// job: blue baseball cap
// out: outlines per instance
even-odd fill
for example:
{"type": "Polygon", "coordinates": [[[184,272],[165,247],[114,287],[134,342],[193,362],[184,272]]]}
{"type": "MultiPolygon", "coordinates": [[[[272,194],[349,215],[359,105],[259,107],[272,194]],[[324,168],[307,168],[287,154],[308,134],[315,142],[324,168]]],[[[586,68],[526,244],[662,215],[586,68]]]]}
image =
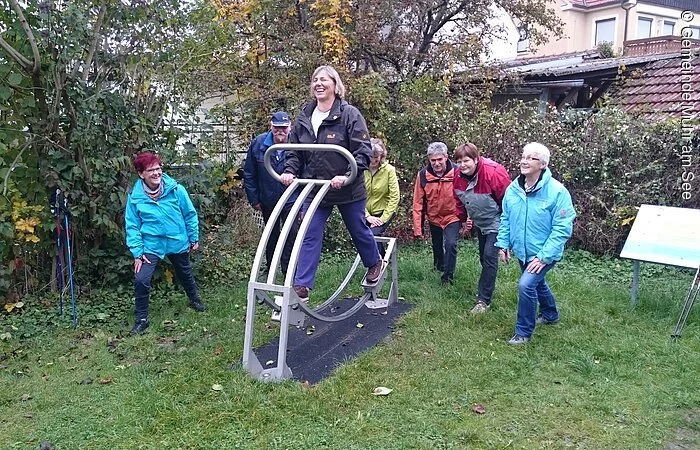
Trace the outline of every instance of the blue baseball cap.
{"type": "Polygon", "coordinates": [[[287,126],[291,125],[291,120],[287,112],[279,111],[272,114],[271,118],[271,122],[272,126],[281,127],[287,126]]]}

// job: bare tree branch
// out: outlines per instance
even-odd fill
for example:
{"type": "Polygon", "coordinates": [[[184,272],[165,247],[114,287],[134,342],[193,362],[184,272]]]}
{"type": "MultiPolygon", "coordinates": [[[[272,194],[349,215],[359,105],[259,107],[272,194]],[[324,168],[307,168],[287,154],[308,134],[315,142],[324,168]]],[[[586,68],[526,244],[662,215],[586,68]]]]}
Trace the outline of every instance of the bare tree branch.
{"type": "Polygon", "coordinates": [[[90,66],[96,50],[97,45],[101,35],[101,29],[107,9],[107,4],[106,0],[102,0],[101,3],[99,12],[93,28],[93,33],[94,35],[87,55],[84,62],[81,64],[76,64],[70,77],[73,78],[77,75],[77,70],[81,67],[83,68],[82,77],[83,82],[87,81],[90,71],[90,66]]]}
{"type": "Polygon", "coordinates": [[[0,36],[0,47],[6,51],[12,59],[13,59],[24,69],[29,72],[32,68],[32,62],[30,61],[17,51],[8,43],[0,36]]]}
{"type": "Polygon", "coordinates": [[[21,8],[16,0],[9,0],[12,8],[16,13],[29,41],[33,56],[33,64],[30,62],[31,72],[33,74],[39,73],[41,60],[37,44],[32,31],[23,13],[21,8]]]}

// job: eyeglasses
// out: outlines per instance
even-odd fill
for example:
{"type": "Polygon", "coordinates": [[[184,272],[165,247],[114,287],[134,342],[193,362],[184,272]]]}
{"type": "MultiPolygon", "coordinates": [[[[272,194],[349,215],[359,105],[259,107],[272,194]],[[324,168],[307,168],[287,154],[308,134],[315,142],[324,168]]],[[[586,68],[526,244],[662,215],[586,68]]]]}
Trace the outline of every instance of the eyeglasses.
{"type": "Polygon", "coordinates": [[[525,161],[529,162],[536,161],[540,161],[540,158],[532,157],[533,156],[529,156],[525,157],[521,157],[521,161],[525,161]]]}
{"type": "Polygon", "coordinates": [[[156,167],[156,168],[147,169],[143,172],[150,174],[157,172],[162,171],[162,168],[160,167],[156,167]]]}

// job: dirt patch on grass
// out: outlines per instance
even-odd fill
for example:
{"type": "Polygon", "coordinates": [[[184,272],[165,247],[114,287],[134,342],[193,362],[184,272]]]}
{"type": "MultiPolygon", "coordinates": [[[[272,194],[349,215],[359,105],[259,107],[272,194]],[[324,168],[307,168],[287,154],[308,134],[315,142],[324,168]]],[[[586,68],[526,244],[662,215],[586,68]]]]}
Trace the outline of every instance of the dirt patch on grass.
{"type": "Polygon", "coordinates": [[[700,409],[696,409],[688,412],[685,414],[685,418],[687,425],[679,428],[675,432],[674,439],[663,446],[663,450],[688,450],[700,448],[700,409]]]}

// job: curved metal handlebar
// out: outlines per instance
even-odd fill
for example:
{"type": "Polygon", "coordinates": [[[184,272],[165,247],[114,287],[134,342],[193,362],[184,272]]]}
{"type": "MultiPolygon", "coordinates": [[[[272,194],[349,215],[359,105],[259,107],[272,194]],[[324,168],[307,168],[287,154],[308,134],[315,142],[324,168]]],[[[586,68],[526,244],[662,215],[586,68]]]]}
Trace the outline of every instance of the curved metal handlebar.
{"type": "Polygon", "coordinates": [[[264,165],[266,169],[271,176],[278,181],[281,182],[281,177],[273,168],[270,161],[271,156],[273,152],[278,150],[307,151],[329,151],[338,153],[345,157],[349,163],[351,173],[343,185],[348,185],[355,180],[358,171],[357,164],[352,154],[346,148],[333,144],[275,144],[269,147],[264,156],[264,165]]]}

